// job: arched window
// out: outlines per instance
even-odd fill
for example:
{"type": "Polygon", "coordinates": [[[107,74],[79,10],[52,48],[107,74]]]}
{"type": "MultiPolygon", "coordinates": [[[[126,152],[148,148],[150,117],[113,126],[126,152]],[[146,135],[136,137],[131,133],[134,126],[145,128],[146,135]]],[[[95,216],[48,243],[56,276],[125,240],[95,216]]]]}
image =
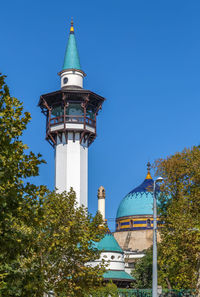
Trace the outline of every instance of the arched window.
{"type": "Polygon", "coordinates": [[[151,220],[149,218],[147,221],[147,228],[150,228],[151,226],[151,220]]]}

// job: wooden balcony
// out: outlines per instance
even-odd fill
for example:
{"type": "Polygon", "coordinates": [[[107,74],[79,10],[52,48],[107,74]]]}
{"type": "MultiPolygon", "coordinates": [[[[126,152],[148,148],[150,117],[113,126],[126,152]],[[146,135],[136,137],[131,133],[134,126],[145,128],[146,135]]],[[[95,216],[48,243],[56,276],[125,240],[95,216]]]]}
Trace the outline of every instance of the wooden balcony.
{"type": "Polygon", "coordinates": [[[96,127],[96,121],[87,117],[81,116],[66,115],[64,119],[64,115],[61,116],[57,117],[51,117],[50,122],[50,126],[54,126],[60,124],[67,123],[82,124],[90,126],[94,128],[96,127]]]}

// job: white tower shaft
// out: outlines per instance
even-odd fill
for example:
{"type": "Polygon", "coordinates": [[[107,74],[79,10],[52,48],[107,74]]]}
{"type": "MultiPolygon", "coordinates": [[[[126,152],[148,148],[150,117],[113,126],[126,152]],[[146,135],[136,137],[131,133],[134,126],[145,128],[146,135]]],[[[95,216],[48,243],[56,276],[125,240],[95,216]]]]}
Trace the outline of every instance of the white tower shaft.
{"type": "Polygon", "coordinates": [[[101,214],[104,221],[105,221],[105,190],[103,186],[101,186],[98,190],[98,210],[101,214]]]}
{"type": "Polygon", "coordinates": [[[69,191],[71,186],[76,193],[77,202],[79,206],[83,205],[84,207],[88,207],[87,203],[88,199],[88,146],[87,142],[82,142],[80,145],[80,133],[75,133],[75,134],[68,132],[68,139],[67,144],[63,133],[62,138],[62,142],[57,136],[57,144],[55,147],[55,186],[58,192],[60,193],[64,191],[69,191]]]}
{"type": "Polygon", "coordinates": [[[101,198],[99,199],[98,200],[98,210],[101,214],[103,218],[104,222],[105,220],[105,199],[101,198]]]}

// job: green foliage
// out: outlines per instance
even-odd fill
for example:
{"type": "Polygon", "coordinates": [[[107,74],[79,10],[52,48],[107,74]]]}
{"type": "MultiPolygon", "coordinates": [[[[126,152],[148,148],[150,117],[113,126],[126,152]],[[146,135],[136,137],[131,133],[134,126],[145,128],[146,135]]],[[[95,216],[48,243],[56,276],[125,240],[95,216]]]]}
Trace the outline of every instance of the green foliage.
{"type": "Polygon", "coordinates": [[[119,296],[117,286],[111,282],[107,284],[106,285],[95,290],[91,290],[90,293],[85,295],[85,297],[90,297],[88,296],[97,297],[117,297],[119,296]]]}
{"type": "Polygon", "coordinates": [[[200,289],[200,203],[200,147],[194,147],[191,149],[186,149],[182,152],[169,157],[165,160],[157,160],[156,165],[157,175],[161,175],[165,181],[162,187],[163,194],[160,198],[160,216],[164,223],[161,229],[161,246],[159,261],[161,277],[168,288],[179,289],[200,289]]]}
{"type": "Polygon", "coordinates": [[[36,155],[32,152],[27,152],[27,146],[22,142],[21,137],[30,119],[30,114],[23,111],[22,103],[15,98],[10,96],[8,88],[4,81],[5,77],[0,74],[0,215],[0,296],[42,297],[45,292],[53,290],[56,296],[83,296],[86,290],[99,286],[104,269],[100,267],[92,268],[84,264],[91,260],[99,258],[99,252],[91,248],[92,242],[100,240],[104,233],[105,229],[102,225],[102,217],[98,214],[93,218],[88,214],[86,209],[77,207],[75,194],[72,189],[70,193],[59,194],[50,192],[43,186],[37,186],[26,181],[29,177],[39,175],[39,165],[44,162],[40,154],[36,155]]]}
{"type": "Polygon", "coordinates": [[[148,289],[152,288],[152,268],[153,254],[152,247],[146,251],[146,252],[145,256],[137,261],[135,265],[133,272],[132,270],[132,275],[135,279],[135,281],[133,284],[134,288],[141,289],[148,289]]]}
{"type": "Polygon", "coordinates": [[[8,88],[4,81],[5,76],[0,75],[0,215],[0,295],[5,296],[21,296],[20,290],[16,289],[21,281],[23,273],[20,269],[20,259],[24,250],[31,242],[30,238],[28,233],[24,233],[18,226],[22,224],[26,224],[28,228],[33,226],[41,203],[41,199],[46,191],[45,186],[38,187],[32,184],[25,182],[25,178],[38,175],[38,167],[43,161],[40,154],[36,155],[32,152],[26,153],[27,147],[20,139],[20,138],[30,119],[30,114],[26,112],[24,114],[22,103],[15,98],[10,96],[8,88]]]}
{"type": "MultiPolygon", "coordinates": [[[[131,274],[135,278],[135,282],[133,283],[133,287],[137,289],[151,289],[152,287],[152,275],[153,255],[153,247],[151,247],[145,251],[145,256],[138,260],[137,261],[135,265],[134,269],[131,274]]],[[[164,281],[161,277],[160,267],[159,264],[159,260],[161,257],[160,247],[160,243],[159,242],[157,246],[158,254],[158,285],[163,287],[164,289],[166,286],[166,281],[164,281]]]]}
{"type": "Polygon", "coordinates": [[[45,292],[54,291],[55,296],[81,296],[91,288],[98,287],[102,280],[101,276],[104,271],[103,266],[97,266],[93,268],[85,264],[89,261],[94,260],[99,258],[100,252],[92,247],[92,241],[99,241],[103,236],[105,232],[104,228],[99,226],[102,224],[102,217],[98,214],[93,218],[87,214],[87,210],[82,207],[77,207],[76,196],[72,189],[69,193],[57,194],[54,192],[45,197],[42,208],[43,214],[38,230],[36,230],[35,239],[36,246],[39,253],[35,253],[31,261],[31,266],[37,268],[43,277],[42,285],[45,292]]]}

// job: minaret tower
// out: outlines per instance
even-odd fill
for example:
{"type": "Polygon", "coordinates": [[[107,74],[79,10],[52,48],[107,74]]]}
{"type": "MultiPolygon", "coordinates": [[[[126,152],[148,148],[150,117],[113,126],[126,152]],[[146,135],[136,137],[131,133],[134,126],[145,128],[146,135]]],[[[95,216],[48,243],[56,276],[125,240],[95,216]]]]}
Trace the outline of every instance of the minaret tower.
{"type": "Polygon", "coordinates": [[[63,68],[59,73],[61,81],[61,89],[55,92],[41,95],[39,105],[46,118],[46,139],[53,147],[55,151],[55,186],[59,192],[68,191],[72,187],[76,193],[78,205],[88,206],[88,148],[94,140],[96,136],[96,119],[99,111],[105,99],[97,94],[83,88],[83,80],[86,75],[81,68],[74,32],[73,20],[72,20],[69,37],[64,60],[63,68]]]}
{"type": "Polygon", "coordinates": [[[105,190],[103,186],[100,186],[98,190],[98,209],[99,213],[101,213],[103,219],[105,222],[105,190]]]}

